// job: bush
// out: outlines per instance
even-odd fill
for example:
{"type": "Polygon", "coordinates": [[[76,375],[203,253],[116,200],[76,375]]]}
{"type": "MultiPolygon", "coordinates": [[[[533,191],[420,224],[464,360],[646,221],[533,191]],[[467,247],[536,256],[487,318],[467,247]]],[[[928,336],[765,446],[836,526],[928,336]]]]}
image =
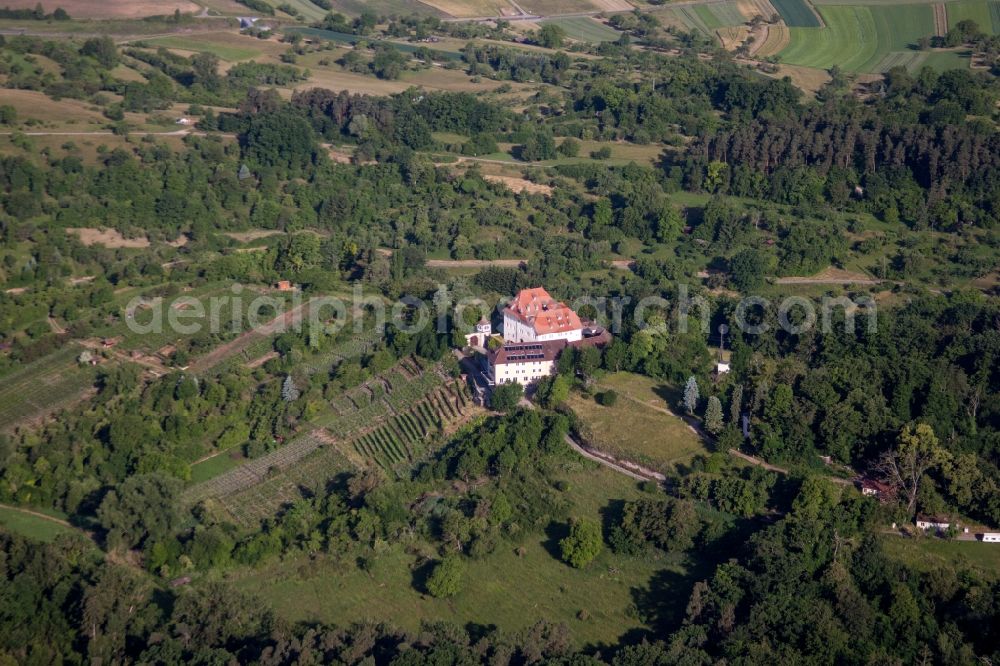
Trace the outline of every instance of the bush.
{"type": "Polygon", "coordinates": [[[492,408],[497,411],[506,412],[510,411],[516,408],[518,403],[523,395],[523,388],[520,383],[512,382],[497,386],[493,389],[490,400],[492,408]]]}
{"type": "Polygon", "coordinates": [[[591,152],[590,155],[591,158],[597,160],[603,160],[611,158],[611,150],[609,146],[604,146],[597,150],[591,152]]]}
{"type": "Polygon", "coordinates": [[[565,157],[575,157],[579,154],[580,148],[580,142],[572,138],[567,138],[557,147],[557,151],[565,157]]]}
{"type": "Polygon", "coordinates": [[[442,598],[454,596],[461,591],[462,579],[464,572],[464,566],[458,556],[450,555],[440,561],[435,567],[428,579],[426,585],[428,592],[435,597],[442,598]]]}
{"type": "Polygon", "coordinates": [[[603,546],[603,539],[600,526],[596,522],[585,520],[571,522],[569,535],[559,542],[562,560],[575,568],[582,568],[591,562],[600,552],[603,546]]]}

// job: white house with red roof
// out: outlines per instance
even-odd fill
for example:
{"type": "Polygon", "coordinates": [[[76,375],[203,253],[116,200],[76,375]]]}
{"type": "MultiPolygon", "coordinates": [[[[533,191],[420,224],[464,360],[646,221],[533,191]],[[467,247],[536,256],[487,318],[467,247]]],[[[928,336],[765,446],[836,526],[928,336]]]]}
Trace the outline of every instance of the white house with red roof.
{"type": "Polygon", "coordinates": [[[584,327],[578,315],[566,305],[553,299],[543,287],[522,289],[504,310],[503,335],[505,343],[538,342],[561,340],[568,342],[580,341],[583,337],[584,327]]]}
{"type": "Polygon", "coordinates": [[[504,310],[503,344],[486,351],[483,371],[488,383],[494,385],[516,382],[526,386],[555,373],[557,359],[566,347],[602,347],[611,340],[610,333],[597,326],[584,326],[577,314],[563,303],[552,298],[543,287],[520,290],[504,310]]]}

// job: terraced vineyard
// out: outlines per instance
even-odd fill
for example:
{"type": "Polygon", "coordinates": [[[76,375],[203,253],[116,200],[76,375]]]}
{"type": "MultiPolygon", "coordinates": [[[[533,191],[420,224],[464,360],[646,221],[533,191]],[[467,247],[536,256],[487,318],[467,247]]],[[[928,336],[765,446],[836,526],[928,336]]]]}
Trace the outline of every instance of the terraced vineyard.
{"type": "Polygon", "coordinates": [[[451,426],[466,419],[477,411],[464,384],[445,375],[439,366],[422,367],[416,359],[409,358],[364,384],[345,393],[331,403],[328,410],[313,420],[301,434],[279,449],[213,478],[188,488],[181,497],[189,505],[201,502],[221,516],[248,525],[273,514],[307,492],[313,492],[341,472],[375,465],[390,473],[406,469],[429,452],[431,443],[439,440],[451,426]]]}
{"type": "Polygon", "coordinates": [[[355,452],[364,459],[372,461],[387,470],[391,470],[402,463],[411,463],[424,455],[426,443],[446,428],[447,424],[460,420],[472,409],[471,399],[464,384],[456,381],[439,388],[406,412],[391,417],[385,423],[353,440],[352,445],[355,452]]]}
{"type": "Polygon", "coordinates": [[[443,384],[446,378],[439,370],[423,370],[414,359],[406,359],[390,370],[360,386],[347,392],[333,401],[326,412],[311,421],[317,427],[328,428],[341,435],[358,431],[385,416],[404,411],[410,406],[443,384]]]}
{"type": "Polygon", "coordinates": [[[210,480],[192,486],[182,493],[182,500],[189,505],[211,498],[219,498],[234,494],[258,484],[266,479],[276,471],[290,468],[318,448],[333,441],[330,435],[321,431],[312,430],[294,439],[289,443],[274,451],[246,463],[210,480]]]}
{"type": "Polygon", "coordinates": [[[96,371],[92,366],[80,366],[75,360],[81,349],[68,345],[61,350],[10,373],[0,379],[0,430],[4,430],[24,421],[40,417],[74,401],[95,383],[96,371]]]}
{"type": "Polygon", "coordinates": [[[331,480],[342,474],[357,471],[357,466],[336,446],[321,445],[292,465],[278,472],[274,472],[257,484],[218,498],[208,500],[205,506],[220,518],[231,520],[245,527],[255,527],[265,519],[273,516],[283,508],[306,495],[316,494],[331,480]]]}

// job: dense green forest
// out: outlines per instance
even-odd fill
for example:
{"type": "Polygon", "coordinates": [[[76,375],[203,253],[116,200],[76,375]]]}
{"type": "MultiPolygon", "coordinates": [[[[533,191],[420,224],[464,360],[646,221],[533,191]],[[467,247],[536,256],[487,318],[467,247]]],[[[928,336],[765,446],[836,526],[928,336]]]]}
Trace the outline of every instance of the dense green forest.
{"type": "Polygon", "coordinates": [[[319,27],[353,35],[414,36],[443,32],[470,40],[450,67],[504,84],[485,93],[417,89],[384,96],[313,87],[304,66],[248,61],[225,68],[211,52],[188,55],[139,41],[0,36],[0,74],[5,88],[88,105],[111,132],[42,146],[23,110],[0,104],[0,122],[9,130],[0,157],[0,359],[0,400],[0,504],[62,520],[68,533],[45,543],[0,527],[0,657],[2,663],[342,663],[443,664],[984,663],[1000,659],[1000,570],[960,555],[936,567],[900,555],[900,545],[991,547],[929,535],[904,538],[895,529],[923,513],[981,530],[1000,527],[1000,146],[997,79],[985,71],[889,70],[878,95],[858,96],[834,80],[812,98],[785,79],[766,76],[635,19],[630,35],[654,34],[677,53],[620,40],[587,50],[519,50],[505,30],[419,18],[330,15],[319,27]],[[475,597],[479,581],[469,571],[507,553],[523,559],[539,534],[563,574],[618,579],[617,563],[679,562],[687,577],[666,568],[630,589],[634,627],[612,643],[580,642],[566,624],[524,610],[521,628],[423,618],[419,628],[355,617],[292,622],[231,582],[273,566],[371,576],[392,551],[413,557],[410,586],[423,600],[475,597]],[[567,350],[525,408],[514,392],[471,410],[456,355],[466,324],[439,294],[501,302],[519,289],[541,285],[562,300],[600,295],[623,303],[610,345],[567,350]],[[564,478],[581,461],[568,442],[582,430],[570,394],[607,406],[630,397],[594,392],[597,379],[627,371],[662,385],[661,410],[685,411],[705,450],[593,508],[589,489],[564,478]],[[383,325],[360,306],[340,331],[280,331],[247,339],[248,315],[236,311],[234,327],[152,339],[129,333],[130,298],[205,298],[239,289],[274,296],[264,320],[292,311],[294,299],[273,287],[283,279],[310,296],[363,294],[379,306],[407,296],[421,299],[442,327],[409,331],[418,307],[383,325]],[[850,297],[864,316],[877,303],[876,326],[838,310],[830,325],[792,332],[778,303],[785,298],[850,297]],[[218,461],[257,470],[254,485],[283,488],[274,497],[195,493],[218,461]],[[29,419],[48,382],[82,368],[88,372],[76,395],[29,419]],[[749,316],[765,334],[731,328],[724,341],[730,372],[716,373],[720,323],[733,324],[751,294],[767,300],[749,316]],[[139,114],[171,113],[179,103],[197,126],[176,136],[137,128],[139,114]],[[897,496],[886,503],[860,495],[850,481],[855,475],[893,481],[897,496]],[[496,178],[497,161],[543,189],[514,191],[496,178]],[[280,457],[321,430],[330,437],[290,464],[280,457]],[[794,282],[833,267],[853,276],[843,284],[794,282]],[[652,147],[655,160],[609,160],[612,150],[652,147]],[[674,326],[691,303],[697,301],[706,326],[674,326]],[[103,230],[132,243],[86,243],[80,230],[103,230]],[[470,270],[450,270],[448,260],[479,260],[470,270]]]}

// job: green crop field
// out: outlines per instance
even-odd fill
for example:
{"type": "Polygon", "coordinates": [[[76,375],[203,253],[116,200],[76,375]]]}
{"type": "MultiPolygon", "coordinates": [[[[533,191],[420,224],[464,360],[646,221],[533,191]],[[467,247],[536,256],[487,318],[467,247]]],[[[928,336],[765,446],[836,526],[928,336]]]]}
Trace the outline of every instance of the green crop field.
{"type": "Polygon", "coordinates": [[[818,28],[820,24],[811,8],[806,4],[805,0],[772,0],[771,3],[779,13],[786,24],[791,28],[818,28]]]}
{"type": "Polygon", "coordinates": [[[729,1],[707,5],[703,8],[708,10],[719,24],[719,27],[725,27],[739,25],[746,23],[746,17],[741,13],[735,0],[727,0],[729,1]]]}
{"type": "MultiPolygon", "coordinates": [[[[883,62],[891,52],[900,52],[907,57],[919,38],[933,34],[934,28],[932,8],[928,5],[841,6],[829,5],[818,8],[827,26],[820,28],[790,28],[791,42],[780,54],[782,61],[791,64],[827,69],[836,64],[846,71],[869,72],[883,71],[883,62]]],[[[916,60],[900,56],[900,64],[911,65],[916,60]]]]}
{"type": "Polygon", "coordinates": [[[255,40],[238,36],[231,33],[208,33],[201,35],[160,37],[141,41],[156,47],[161,47],[192,51],[213,53],[223,60],[230,61],[237,61],[250,59],[262,55],[263,50],[254,47],[255,40]]]}
{"type": "Polygon", "coordinates": [[[718,19],[706,6],[685,6],[671,8],[669,13],[673,13],[687,28],[697,30],[706,34],[712,34],[714,30],[723,26],[718,19]]]}
{"type": "Polygon", "coordinates": [[[300,17],[310,22],[319,21],[323,19],[327,12],[309,0],[270,0],[270,4],[277,9],[281,5],[287,5],[298,12],[300,17]]]}
{"type": "Polygon", "coordinates": [[[588,17],[567,17],[548,20],[541,22],[554,24],[561,28],[570,39],[588,42],[616,41],[622,33],[606,25],[588,17]]]}

